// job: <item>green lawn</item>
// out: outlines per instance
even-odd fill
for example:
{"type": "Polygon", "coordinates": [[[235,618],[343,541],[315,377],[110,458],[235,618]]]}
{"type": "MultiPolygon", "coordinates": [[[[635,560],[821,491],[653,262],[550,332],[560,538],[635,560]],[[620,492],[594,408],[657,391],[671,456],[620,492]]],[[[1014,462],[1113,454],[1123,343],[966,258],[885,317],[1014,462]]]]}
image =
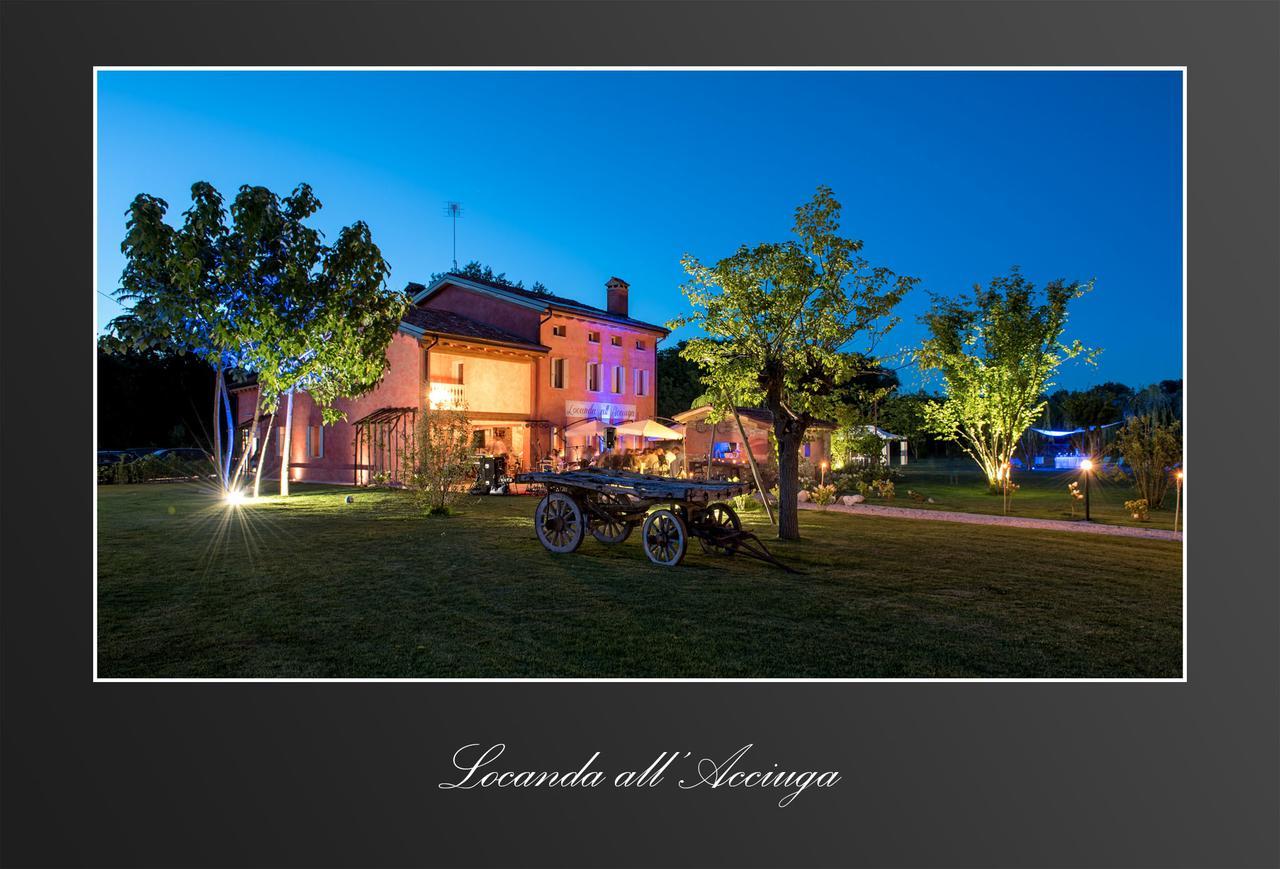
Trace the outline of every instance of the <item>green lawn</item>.
{"type": "Polygon", "coordinates": [[[802,511],[803,542],[769,545],[804,574],[792,575],[744,558],[722,559],[700,553],[695,542],[680,568],[657,568],[644,559],[637,536],[611,549],[588,539],[575,555],[554,556],[541,548],[532,531],[533,497],[471,499],[451,518],[423,518],[401,493],[296,485],[294,497],[230,510],[196,484],[99,486],[99,676],[116,677],[1175,677],[1181,676],[1181,546],[1161,541],[802,511]]]}
{"type": "MultiPolygon", "coordinates": [[[[1002,497],[988,492],[985,478],[972,461],[965,460],[915,462],[904,467],[895,465],[894,470],[902,472],[905,479],[895,485],[897,495],[892,501],[871,497],[868,503],[936,510],[992,514],[1002,514],[1002,497]],[[912,500],[907,491],[913,490],[938,502],[934,504],[912,500]]],[[[1012,480],[1020,487],[1010,500],[1008,515],[1030,518],[1083,521],[1083,501],[1076,501],[1074,516],[1067,486],[1074,481],[1084,485],[1080,471],[1015,471],[1012,480]]],[[[1130,485],[1101,478],[1095,475],[1090,482],[1090,511],[1093,522],[1173,530],[1174,490],[1170,488],[1165,509],[1151,511],[1149,521],[1134,520],[1123,502],[1139,497],[1130,485]]],[[[1184,526],[1179,518],[1179,531],[1184,526]]]]}

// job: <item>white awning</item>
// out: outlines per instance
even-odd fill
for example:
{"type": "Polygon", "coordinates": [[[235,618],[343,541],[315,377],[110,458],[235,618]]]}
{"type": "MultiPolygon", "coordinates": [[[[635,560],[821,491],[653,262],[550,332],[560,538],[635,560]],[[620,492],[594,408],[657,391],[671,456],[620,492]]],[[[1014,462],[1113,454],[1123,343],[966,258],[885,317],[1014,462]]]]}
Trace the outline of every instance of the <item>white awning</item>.
{"type": "Polygon", "coordinates": [[[670,440],[683,439],[683,434],[652,419],[646,419],[626,423],[616,427],[615,432],[618,435],[634,436],[658,440],[670,440]]]}
{"type": "Polygon", "coordinates": [[[604,436],[606,426],[598,419],[592,418],[579,421],[566,426],[564,431],[565,435],[577,437],[600,436],[604,436]]]}

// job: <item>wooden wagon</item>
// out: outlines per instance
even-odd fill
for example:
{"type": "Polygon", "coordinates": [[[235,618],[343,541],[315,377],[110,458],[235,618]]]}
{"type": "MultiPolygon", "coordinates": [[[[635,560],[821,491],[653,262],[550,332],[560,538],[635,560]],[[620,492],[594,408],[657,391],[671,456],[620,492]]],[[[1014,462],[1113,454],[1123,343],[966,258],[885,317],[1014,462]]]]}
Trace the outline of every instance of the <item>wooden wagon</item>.
{"type": "Polygon", "coordinates": [[[577,550],[588,533],[603,544],[623,543],[637,526],[641,528],[641,543],[647,557],[657,565],[676,566],[685,558],[690,538],[697,540],[705,553],[720,555],[741,553],[791,571],[771,555],[756,535],[742,528],[741,519],[726,499],[750,492],[749,484],[736,482],[680,479],[632,472],[591,468],[560,473],[535,472],[518,475],[515,482],[540,485],[547,490],[535,509],[535,529],[539,540],[550,552],[567,553],[577,550]]]}

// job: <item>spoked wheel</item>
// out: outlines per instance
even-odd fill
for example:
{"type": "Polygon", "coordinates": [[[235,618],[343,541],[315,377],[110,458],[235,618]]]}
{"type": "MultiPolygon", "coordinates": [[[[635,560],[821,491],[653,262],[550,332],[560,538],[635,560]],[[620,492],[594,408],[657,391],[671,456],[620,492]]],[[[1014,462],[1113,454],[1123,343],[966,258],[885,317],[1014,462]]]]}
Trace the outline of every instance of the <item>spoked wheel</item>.
{"type": "Polygon", "coordinates": [[[664,566],[676,566],[682,561],[687,551],[688,533],[684,522],[671,510],[664,508],[650,513],[643,522],[642,535],[642,542],[645,553],[653,563],[664,566]]]}
{"type": "Polygon", "coordinates": [[[740,518],[734,509],[726,503],[714,503],[707,508],[700,522],[701,530],[706,533],[697,537],[704,553],[728,556],[735,553],[739,545],[737,536],[742,526],[740,518]]]}
{"type": "MultiPolygon", "coordinates": [[[[627,540],[632,530],[633,525],[612,515],[606,518],[592,515],[589,521],[591,532],[594,538],[604,544],[618,544],[627,540]]],[[[625,495],[602,494],[599,499],[600,503],[607,505],[625,505],[629,503],[629,499],[625,495]]]]}
{"type": "Polygon", "coordinates": [[[572,498],[563,492],[551,492],[540,501],[535,512],[535,527],[538,538],[547,550],[557,553],[570,553],[579,548],[585,536],[586,524],[582,510],[572,498]]]}

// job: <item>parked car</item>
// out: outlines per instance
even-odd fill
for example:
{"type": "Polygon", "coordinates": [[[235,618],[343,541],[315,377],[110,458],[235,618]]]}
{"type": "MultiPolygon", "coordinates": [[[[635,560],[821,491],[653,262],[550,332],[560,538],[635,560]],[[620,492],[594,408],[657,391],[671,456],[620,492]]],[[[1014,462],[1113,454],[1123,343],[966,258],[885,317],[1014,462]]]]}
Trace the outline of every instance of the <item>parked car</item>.
{"type": "Polygon", "coordinates": [[[116,464],[120,462],[130,463],[154,452],[153,448],[132,448],[130,449],[98,450],[97,455],[98,465],[116,464]]]}

